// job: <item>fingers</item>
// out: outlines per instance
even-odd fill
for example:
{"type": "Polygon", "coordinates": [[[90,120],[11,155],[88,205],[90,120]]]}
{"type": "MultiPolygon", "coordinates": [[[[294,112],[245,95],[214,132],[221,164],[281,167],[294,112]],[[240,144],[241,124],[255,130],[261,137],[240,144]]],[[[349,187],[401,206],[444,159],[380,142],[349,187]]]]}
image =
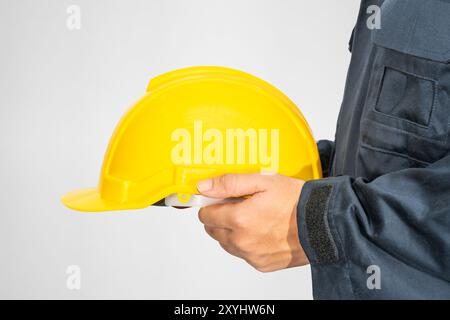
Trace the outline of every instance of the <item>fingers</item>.
{"type": "Polygon", "coordinates": [[[231,230],[226,229],[222,228],[218,228],[209,226],[205,226],[205,230],[210,237],[214,239],[220,243],[226,243],[230,240],[229,239],[231,233],[231,230]]]}
{"type": "Polygon", "coordinates": [[[233,246],[227,244],[221,243],[219,241],[219,244],[225,251],[234,256],[241,258],[241,255],[238,249],[237,249],[233,246]]]}
{"type": "Polygon", "coordinates": [[[201,208],[198,213],[199,219],[203,224],[212,227],[221,228],[232,229],[236,227],[235,218],[236,215],[242,214],[243,210],[243,202],[237,203],[231,203],[211,205],[206,207],[201,208]]]}
{"type": "Polygon", "coordinates": [[[239,197],[254,194],[258,192],[264,191],[269,187],[272,180],[271,176],[257,173],[251,174],[229,174],[210,179],[208,180],[200,181],[197,186],[199,192],[206,196],[218,198],[239,197]]]}
{"type": "Polygon", "coordinates": [[[250,222],[251,214],[254,209],[253,198],[249,198],[236,203],[217,204],[201,208],[198,214],[199,220],[205,225],[218,228],[223,228],[231,230],[244,229],[250,222]]]}
{"type": "Polygon", "coordinates": [[[241,257],[241,253],[240,252],[235,246],[231,244],[231,235],[232,231],[227,229],[210,227],[209,226],[205,226],[205,230],[209,236],[211,236],[214,240],[218,241],[219,245],[227,252],[232,255],[237,257],[241,257]]]}
{"type": "Polygon", "coordinates": [[[233,245],[231,240],[232,236],[232,231],[227,229],[205,226],[205,230],[209,236],[216,240],[223,249],[230,254],[237,257],[241,257],[243,255],[242,254],[237,247],[233,245]]]}

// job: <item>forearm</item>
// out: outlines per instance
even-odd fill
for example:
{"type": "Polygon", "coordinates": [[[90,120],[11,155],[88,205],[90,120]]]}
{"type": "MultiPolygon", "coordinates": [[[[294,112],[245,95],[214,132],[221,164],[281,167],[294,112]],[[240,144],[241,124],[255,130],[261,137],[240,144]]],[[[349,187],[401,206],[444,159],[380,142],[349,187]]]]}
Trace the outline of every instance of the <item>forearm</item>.
{"type": "Polygon", "coordinates": [[[450,258],[446,253],[450,252],[450,156],[426,168],[404,170],[384,175],[369,183],[363,180],[342,176],[307,182],[304,186],[300,198],[297,214],[300,241],[312,266],[314,294],[315,298],[354,298],[358,299],[391,298],[450,298],[450,258]],[[372,265],[381,269],[381,289],[370,289],[367,284],[368,270],[372,265]]]}

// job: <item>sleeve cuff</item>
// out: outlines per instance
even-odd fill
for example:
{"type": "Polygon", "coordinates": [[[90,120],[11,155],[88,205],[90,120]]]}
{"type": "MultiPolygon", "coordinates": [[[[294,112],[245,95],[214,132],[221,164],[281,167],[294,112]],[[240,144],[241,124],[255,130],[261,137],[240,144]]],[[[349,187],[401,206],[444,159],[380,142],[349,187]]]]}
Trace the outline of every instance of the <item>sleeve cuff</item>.
{"type": "Polygon", "coordinates": [[[348,178],[344,177],[334,177],[325,179],[309,181],[305,183],[301,193],[297,209],[297,218],[299,239],[302,247],[310,262],[313,281],[313,294],[315,299],[353,299],[354,297],[345,256],[338,232],[333,217],[335,209],[335,202],[339,200],[339,193],[341,185],[347,182],[348,178]]]}

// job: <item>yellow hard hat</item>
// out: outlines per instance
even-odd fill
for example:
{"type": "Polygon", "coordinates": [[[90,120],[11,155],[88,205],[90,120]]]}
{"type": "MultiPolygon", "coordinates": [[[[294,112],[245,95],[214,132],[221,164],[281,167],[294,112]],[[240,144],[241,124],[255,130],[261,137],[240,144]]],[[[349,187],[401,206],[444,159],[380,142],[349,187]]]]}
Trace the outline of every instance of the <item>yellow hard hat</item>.
{"type": "Polygon", "coordinates": [[[320,178],[322,173],[316,143],[306,121],[296,106],[281,92],[261,79],[240,71],[221,67],[192,67],[163,74],[151,80],[146,93],[122,118],[111,139],[105,156],[98,187],[71,192],[62,197],[62,202],[71,209],[94,212],[143,208],[174,197],[181,203],[190,204],[197,193],[196,183],[200,180],[228,173],[272,172],[307,180],[320,178]]]}

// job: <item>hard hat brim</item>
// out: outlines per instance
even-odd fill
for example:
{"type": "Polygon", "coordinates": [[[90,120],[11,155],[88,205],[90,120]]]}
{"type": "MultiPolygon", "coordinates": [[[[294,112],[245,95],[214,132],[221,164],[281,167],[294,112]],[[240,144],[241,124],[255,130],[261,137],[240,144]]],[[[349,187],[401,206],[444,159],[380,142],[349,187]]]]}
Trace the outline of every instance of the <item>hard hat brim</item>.
{"type": "Polygon", "coordinates": [[[118,203],[106,200],[102,198],[100,192],[95,188],[91,188],[89,189],[85,189],[73,191],[66,194],[61,198],[61,202],[67,207],[74,210],[85,212],[98,212],[120,210],[135,209],[142,208],[148,205],[140,203],[118,203]]]}

